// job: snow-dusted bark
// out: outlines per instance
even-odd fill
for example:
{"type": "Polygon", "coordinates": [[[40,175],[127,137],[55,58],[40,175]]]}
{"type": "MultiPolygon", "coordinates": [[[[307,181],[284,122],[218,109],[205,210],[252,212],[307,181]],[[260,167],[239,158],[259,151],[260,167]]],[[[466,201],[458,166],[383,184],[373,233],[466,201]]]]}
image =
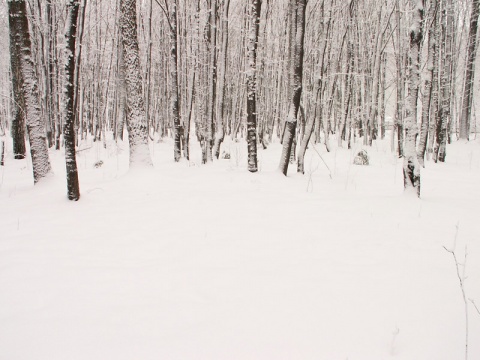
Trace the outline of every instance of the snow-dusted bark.
{"type": "Polygon", "coordinates": [[[441,19],[442,48],[443,52],[441,59],[440,74],[440,86],[439,90],[440,96],[438,115],[436,127],[436,143],[434,153],[434,158],[435,162],[439,161],[444,162],[446,158],[446,150],[448,125],[451,118],[451,78],[453,62],[453,48],[452,44],[453,36],[453,21],[454,19],[452,5],[452,0],[442,2],[441,19]]]}
{"type": "Polygon", "coordinates": [[[480,12],[480,0],[473,0],[471,4],[471,9],[470,26],[468,39],[467,60],[464,87],[462,111],[460,122],[460,128],[459,135],[460,139],[469,139],[471,111],[472,106],[474,83],[475,67],[475,63],[477,48],[477,40],[478,20],[480,12]]]}
{"type": "Polygon", "coordinates": [[[405,132],[404,161],[403,168],[405,191],[409,191],[414,190],[419,197],[420,195],[420,165],[418,161],[416,149],[416,140],[418,135],[417,116],[417,103],[420,81],[420,49],[423,33],[422,28],[423,22],[424,0],[412,0],[413,9],[413,17],[410,29],[410,43],[408,55],[409,59],[408,88],[408,93],[405,106],[405,122],[404,120],[405,132]]]}
{"type": "Polygon", "coordinates": [[[68,11],[65,36],[66,44],[66,53],[64,98],[65,114],[64,134],[67,186],[67,193],[68,199],[76,201],[80,198],[80,194],[76,159],[75,144],[75,131],[74,94],[75,84],[74,86],[75,76],[75,48],[77,28],[77,21],[79,9],[79,3],[75,0],[70,0],[67,6],[68,11]]]}
{"type": "Polygon", "coordinates": [[[418,159],[420,164],[424,167],[424,161],[426,149],[429,128],[430,110],[432,99],[432,84],[434,69],[437,66],[436,61],[436,52],[438,47],[435,41],[435,31],[437,8],[437,0],[431,0],[427,19],[429,23],[428,40],[427,71],[424,78],[424,85],[422,101],[421,128],[418,149],[418,159]]]}
{"type": "Polygon", "coordinates": [[[208,96],[207,117],[206,121],[207,125],[206,132],[206,162],[211,162],[213,158],[212,152],[214,136],[214,116],[216,97],[217,68],[216,59],[217,33],[217,0],[210,0],[211,4],[209,21],[210,41],[209,75],[208,84],[208,96]]]}
{"type": "MultiPolygon", "coordinates": [[[[23,77],[21,76],[20,65],[20,36],[13,31],[10,31],[10,56],[11,78],[13,90],[13,116],[11,124],[11,134],[13,142],[13,153],[15,159],[24,159],[26,155],[25,136],[25,107],[22,88],[23,86],[23,77]]],[[[13,17],[10,17],[10,22],[13,22],[13,17]]],[[[14,25],[11,23],[10,28],[14,25]]]]}
{"type": "Polygon", "coordinates": [[[130,148],[130,166],[146,165],[151,167],[152,163],[149,152],[148,141],[148,125],[146,115],[142,87],[142,82],[139,59],[139,50],[137,32],[136,0],[120,0],[120,27],[122,34],[122,42],[126,76],[125,77],[127,93],[127,125],[130,148]]]}
{"type": "Polygon", "coordinates": [[[215,157],[218,159],[220,154],[220,147],[225,135],[225,117],[226,113],[225,108],[225,100],[226,102],[225,93],[226,83],[225,81],[227,69],[228,35],[228,17],[230,4],[230,0],[225,0],[223,4],[223,14],[221,32],[222,41],[221,39],[222,46],[221,49],[222,58],[219,65],[218,82],[218,87],[217,116],[214,144],[213,148],[215,157]]]}
{"type": "Polygon", "coordinates": [[[13,38],[20,50],[19,63],[20,72],[25,108],[26,122],[30,146],[34,179],[34,183],[36,183],[50,172],[51,168],[48,153],[45,130],[45,122],[41,115],[39,91],[38,90],[38,81],[33,62],[31,50],[31,43],[26,10],[26,2],[23,0],[8,0],[10,32],[13,33],[13,38]]]}
{"type": "Polygon", "coordinates": [[[256,67],[257,50],[261,4],[261,0],[250,0],[248,5],[249,11],[249,26],[247,38],[248,63],[247,74],[247,134],[248,156],[248,169],[250,172],[254,172],[258,171],[257,164],[257,108],[256,104],[257,88],[256,67]]]}
{"type": "Polygon", "coordinates": [[[118,61],[117,66],[118,67],[117,74],[117,85],[118,107],[118,112],[116,121],[116,137],[123,140],[124,127],[126,119],[126,91],[125,72],[125,68],[123,52],[123,47],[121,43],[121,35],[119,32],[119,39],[120,43],[117,50],[118,61]]]}
{"type": "Polygon", "coordinates": [[[288,167],[293,141],[295,135],[297,122],[297,116],[300,104],[302,89],[303,63],[304,51],[305,18],[306,0],[291,0],[291,11],[293,12],[292,17],[294,20],[292,26],[295,26],[295,34],[293,48],[293,61],[292,68],[289,70],[293,72],[293,90],[291,95],[288,113],[285,125],[285,133],[283,139],[283,147],[279,167],[280,171],[285,175],[287,175],[288,167]]]}
{"type": "Polygon", "coordinates": [[[173,122],[174,132],[174,159],[177,163],[181,157],[181,122],[179,108],[179,97],[178,74],[178,65],[177,60],[178,56],[177,35],[177,0],[172,0],[170,6],[169,22],[170,30],[170,61],[171,83],[170,110],[170,115],[173,122]]]}

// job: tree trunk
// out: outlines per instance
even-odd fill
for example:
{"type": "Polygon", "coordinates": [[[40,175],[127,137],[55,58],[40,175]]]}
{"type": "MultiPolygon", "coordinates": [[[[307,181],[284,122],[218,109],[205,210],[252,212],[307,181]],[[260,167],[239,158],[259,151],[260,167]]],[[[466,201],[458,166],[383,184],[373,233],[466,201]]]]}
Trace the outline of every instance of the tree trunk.
{"type": "Polygon", "coordinates": [[[26,2],[23,0],[8,0],[10,31],[14,40],[14,47],[20,48],[19,64],[22,89],[25,104],[26,118],[26,122],[29,140],[33,171],[34,183],[38,182],[49,173],[51,169],[46,141],[45,126],[45,122],[41,115],[39,91],[38,90],[38,82],[32,58],[31,44],[26,7],[26,2]]]}
{"type": "Polygon", "coordinates": [[[21,53],[20,44],[21,39],[19,34],[17,34],[12,30],[14,25],[14,20],[10,15],[10,59],[13,100],[13,115],[11,125],[11,134],[13,142],[13,153],[15,159],[24,159],[26,155],[25,136],[25,106],[23,94],[23,78],[21,73],[20,62],[21,53]]]}
{"type": "Polygon", "coordinates": [[[261,7],[261,0],[250,0],[249,7],[249,23],[247,47],[248,55],[247,86],[247,133],[248,155],[248,170],[251,172],[255,172],[258,170],[257,165],[257,141],[256,137],[257,129],[257,106],[256,102],[257,90],[256,62],[257,58],[257,49],[259,30],[259,23],[261,7]]]}
{"type": "Polygon", "coordinates": [[[279,166],[280,171],[286,176],[288,169],[290,155],[296,130],[298,109],[299,109],[302,90],[303,62],[304,52],[305,17],[306,9],[306,0],[291,0],[291,7],[292,17],[297,20],[291,25],[295,26],[295,33],[292,69],[288,70],[293,73],[293,90],[290,101],[288,114],[286,122],[285,134],[283,140],[283,148],[279,166]]]}
{"type": "Polygon", "coordinates": [[[416,150],[416,140],[418,135],[417,116],[417,103],[420,79],[420,48],[423,34],[422,28],[424,4],[424,0],[412,0],[414,8],[412,23],[410,30],[410,45],[408,55],[409,59],[408,92],[405,109],[406,110],[405,123],[405,136],[404,159],[403,170],[405,191],[409,191],[414,190],[419,198],[420,196],[420,165],[418,161],[416,150]]]}
{"type": "Polygon", "coordinates": [[[471,112],[473,97],[476,55],[477,45],[477,39],[478,21],[480,6],[480,0],[472,0],[472,4],[470,22],[470,27],[468,39],[467,60],[465,77],[463,97],[462,113],[460,121],[460,130],[459,135],[460,139],[469,139],[470,130],[471,112]]]}
{"type": "Polygon", "coordinates": [[[437,0],[431,0],[430,5],[429,13],[427,18],[430,23],[428,35],[428,46],[427,71],[424,80],[424,86],[422,104],[422,111],[421,128],[418,153],[418,159],[421,166],[424,167],[424,163],[429,127],[430,110],[432,98],[432,84],[434,69],[437,65],[435,61],[436,59],[436,52],[437,45],[435,41],[436,15],[437,11],[437,0]]]}
{"type": "Polygon", "coordinates": [[[220,146],[224,139],[225,133],[225,90],[226,84],[225,80],[226,76],[227,66],[228,38],[228,24],[229,22],[228,17],[230,4],[230,0],[225,0],[223,6],[222,33],[222,47],[221,52],[222,56],[222,60],[220,64],[218,92],[218,106],[216,114],[216,124],[214,146],[214,155],[218,160],[220,153],[220,146]]]}
{"type": "Polygon", "coordinates": [[[182,132],[179,108],[180,107],[179,102],[178,69],[178,52],[177,29],[177,0],[173,0],[171,3],[169,18],[170,17],[169,23],[170,29],[170,61],[171,83],[170,110],[170,114],[174,129],[174,158],[175,162],[180,161],[181,155],[181,142],[182,132]]]}
{"type": "Polygon", "coordinates": [[[65,152],[66,167],[67,187],[67,195],[69,200],[77,201],[80,197],[75,147],[75,132],[74,93],[75,87],[74,83],[75,79],[75,47],[77,28],[77,21],[79,9],[79,2],[76,0],[70,0],[67,6],[68,13],[65,37],[66,43],[67,61],[65,65],[65,69],[66,79],[64,92],[65,110],[65,123],[64,130],[65,152]]]}
{"type": "Polygon", "coordinates": [[[130,154],[129,161],[131,167],[142,164],[148,166],[152,166],[152,161],[150,157],[148,143],[148,123],[146,118],[142,87],[142,83],[139,60],[139,50],[137,32],[136,0],[121,0],[120,5],[121,26],[123,51],[126,74],[127,104],[127,124],[130,148],[130,154]]]}

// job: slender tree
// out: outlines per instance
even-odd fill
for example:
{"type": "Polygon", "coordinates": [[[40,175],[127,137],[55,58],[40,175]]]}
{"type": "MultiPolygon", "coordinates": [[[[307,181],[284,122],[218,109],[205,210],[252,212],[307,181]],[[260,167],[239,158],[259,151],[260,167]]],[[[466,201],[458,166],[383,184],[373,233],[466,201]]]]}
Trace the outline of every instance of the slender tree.
{"type": "Polygon", "coordinates": [[[423,22],[424,0],[412,0],[412,4],[414,9],[412,23],[410,27],[410,44],[408,52],[409,63],[408,84],[408,94],[406,99],[405,114],[405,136],[404,159],[403,169],[404,179],[404,185],[406,192],[413,188],[416,192],[417,196],[420,196],[420,165],[418,161],[416,149],[416,142],[418,134],[417,117],[417,103],[419,90],[420,76],[420,50],[423,34],[422,28],[423,22]]]}
{"type": "Polygon", "coordinates": [[[67,6],[68,11],[65,37],[66,43],[67,60],[65,67],[66,80],[64,89],[65,113],[64,138],[65,144],[66,175],[67,179],[67,193],[68,199],[76,201],[80,198],[80,194],[76,159],[75,142],[75,118],[74,107],[75,73],[75,49],[77,29],[77,21],[79,9],[79,2],[76,0],[70,0],[67,6]]]}
{"type": "Polygon", "coordinates": [[[306,0],[291,0],[291,16],[294,20],[292,25],[295,29],[295,34],[293,41],[293,58],[291,71],[293,74],[293,89],[289,103],[288,113],[285,124],[285,134],[283,138],[283,147],[279,167],[280,171],[286,176],[287,174],[290,156],[293,142],[296,131],[297,118],[302,91],[303,62],[304,52],[305,17],[306,9],[306,0]]]}
{"type": "Polygon", "coordinates": [[[248,157],[248,170],[255,173],[258,169],[257,164],[257,108],[256,104],[257,88],[256,68],[257,64],[257,48],[259,32],[259,26],[261,6],[261,0],[250,0],[249,7],[249,24],[247,45],[248,57],[247,84],[247,135],[248,157]]]}
{"type": "MultiPolygon", "coordinates": [[[[26,155],[25,136],[25,106],[22,87],[23,88],[22,78],[20,67],[20,60],[21,52],[19,40],[15,38],[19,36],[14,31],[10,31],[10,60],[13,100],[13,115],[11,125],[11,132],[13,143],[13,151],[15,159],[24,159],[26,155]]],[[[12,28],[13,24],[13,20],[10,16],[10,27],[12,28]]]]}
{"type": "Polygon", "coordinates": [[[45,128],[45,122],[41,115],[39,91],[38,90],[38,81],[33,62],[29,29],[26,7],[26,2],[23,0],[8,0],[9,20],[11,38],[14,42],[13,47],[20,48],[19,59],[19,73],[14,75],[22,77],[19,80],[22,85],[21,89],[25,107],[27,129],[30,145],[34,182],[36,183],[46,176],[51,170],[46,139],[45,128]]]}

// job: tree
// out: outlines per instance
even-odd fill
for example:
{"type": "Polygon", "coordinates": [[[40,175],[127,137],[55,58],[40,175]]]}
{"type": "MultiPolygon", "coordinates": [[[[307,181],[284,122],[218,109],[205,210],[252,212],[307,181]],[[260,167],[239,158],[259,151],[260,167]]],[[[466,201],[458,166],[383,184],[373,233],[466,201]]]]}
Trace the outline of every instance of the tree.
{"type": "MultiPolygon", "coordinates": [[[[177,163],[181,157],[181,141],[182,131],[179,107],[179,87],[178,64],[178,41],[177,18],[177,0],[171,0],[170,12],[168,15],[168,22],[170,30],[170,62],[171,84],[170,107],[170,115],[173,122],[174,138],[174,159],[177,163]]],[[[167,5],[166,11],[169,11],[168,4],[165,0],[166,7],[167,5]]]]}
{"type": "Polygon", "coordinates": [[[418,159],[420,164],[424,166],[425,153],[426,151],[429,128],[430,110],[432,101],[433,91],[432,83],[435,70],[437,66],[438,49],[438,45],[435,40],[435,35],[437,19],[437,13],[438,7],[437,0],[431,0],[427,20],[429,25],[428,36],[427,71],[425,75],[424,80],[422,103],[421,126],[420,138],[418,148],[418,159]]]}
{"type": "Polygon", "coordinates": [[[302,91],[303,62],[304,52],[305,17],[306,0],[291,0],[291,6],[290,10],[293,21],[292,26],[294,27],[293,52],[293,57],[292,66],[290,70],[293,75],[293,90],[289,102],[289,108],[285,126],[285,134],[283,138],[283,147],[279,167],[280,171],[286,176],[293,142],[296,131],[297,118],[302,91]]]}
{"type": "Polygon", "coordinates": [[[471,112],[473,96],[475,68],[475,63],[477,47],[477,41],[478,19],[480,12],[480,0],[472,0],[471,7],[470,26],[468,40],[467,57],[466,72],[464,81],[463,98],[462,113],[460,121],[460,130],[459,135],[460,139],[469,139],[470,127],[471,112]]]}
{"type": "Polygon", "coordinates": [[[248,39],[247,43],[248,53],[247,87],[247,135],[248,157],[248,170],[251,172],[255,172],[258,170],[257,165],[257,109],[256,105],[257,87],[256,70],[258,37],[259,33],[259,25],[261,6],[261,0],[250,0],[249,7],[249,20],[248,39]]]}
{"type": "Polygon", "coordinates": [[[423,22],[424,0],[412,0],[412,4],[414,9],[412,23],[409,30],[410,40],[410,44],[408,52],[409,64],[409,69],[407,81],[408,85],[408,94],[406,99],[405,112],[405,137],[404,158],[403,171],[405,192],[413,188],[416,192],[417,196],[420,197],[420,165],[418,161],[416,149],[416,142],[418,134],[417,117],[417,103],[419,90],[420,76],[420,50],[423,34],[422,28],[423,22]]]}
{"type": "Polygon", "coordinates": [[[65,71],[66,79],[64,91],[65,96],[65,120],[64,131],[65,151],[67,186],[67,193],[68,199],[76,201],[80,198],[80,194],[76,159],[75,142],[75,114],[74,110],[75,70],[75,48],[77,29],[77,21],[79,10],[79,2],[76,0],[70,0],[67,5],[68,13],[67,23],[65,37],[66,43],[67,61],[65,65],[65,71]]]}
{"type": "Polygon", "coordinates": [[[13,100],[13,115],[11,125],[11,132],[13,143],[13,151],[15,159],[24,159],[26,155],[25,138],[25,105],[23,95],[23,87],[20,66],[20,56],[21,58],[19,43],[16,38],[16,34],[12,31],[10,31],[10,60],[13,100]]]}
{"type": "MultiPolygon", "coordinates": [[[[46,176],[50,172],[51,168],[46,140],[45,127],[45,122],[41,115],[40,100],[38,89],[38,81],[33,62],[28,20],[26,10],[26,2],[23,0],[8,0],[10,37],[14,42],[13,47],[20,49],[18,61],[19,63],[19,73],[13,75],[21,77],[17,80],[22,84],[21,89],[14,89],[14,91],[21,91],[24,101],[27,131],[30,145],[34,182],[36,183],[46,176]]],[[[10,53],[11,56],[16,54],[10,53]]]]}
{"type": "Polygon", "coordinates": [[[136,0],[120,0],[120,27],[122,35],[122,41],[125,70],[125,79],[127,91],[127,125],[130,148],[130,166],[143,164],[149,166],[153,165],[150,157],[148,145],[148,125],[146,117],[145,110],[142,87],[142,81],[139,60],[139,49],[137,33],[137,29],[136,0]]]}

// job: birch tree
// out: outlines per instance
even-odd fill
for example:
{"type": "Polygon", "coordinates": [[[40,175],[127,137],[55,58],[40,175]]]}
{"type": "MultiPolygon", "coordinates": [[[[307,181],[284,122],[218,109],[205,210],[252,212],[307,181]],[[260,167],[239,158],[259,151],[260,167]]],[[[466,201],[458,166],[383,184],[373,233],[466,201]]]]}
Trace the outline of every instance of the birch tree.
{"type": "Polygon", "coordinates": [[[22,96],[24,100],[26,124],[30,146],[34,183],[36,183],[46,176],[51,170],[45,131],[45,122],[41,115],[40,98],[38,88],[38,80],[33,63],[29,27],[26,9],[26,2],[23,0],[8,0],[9,20],[10,33],[11,33],[10,39],[14,42],[13,47],[19,48],[19,73],[14,76],[20,76],[19,81],[21,85],[22,96]]]}
{"type": "Polygon", "coordinates": [[[409,61],[408,84],[408,94],[406,99],[405,114],[405,141],[403,171],[405,192],[413,189],[416,193],[420,198],[420,165],[418,161],[416,149],[416,142],[418,134],[417,117],[417,103],[419,90],[420,76],[420,50],[423,34],[422,28],[423,22],[424,0],[412,0],[413,10],[413,17],[409,32],[410,38],[410,44],[408,54],[409,61]]]}

